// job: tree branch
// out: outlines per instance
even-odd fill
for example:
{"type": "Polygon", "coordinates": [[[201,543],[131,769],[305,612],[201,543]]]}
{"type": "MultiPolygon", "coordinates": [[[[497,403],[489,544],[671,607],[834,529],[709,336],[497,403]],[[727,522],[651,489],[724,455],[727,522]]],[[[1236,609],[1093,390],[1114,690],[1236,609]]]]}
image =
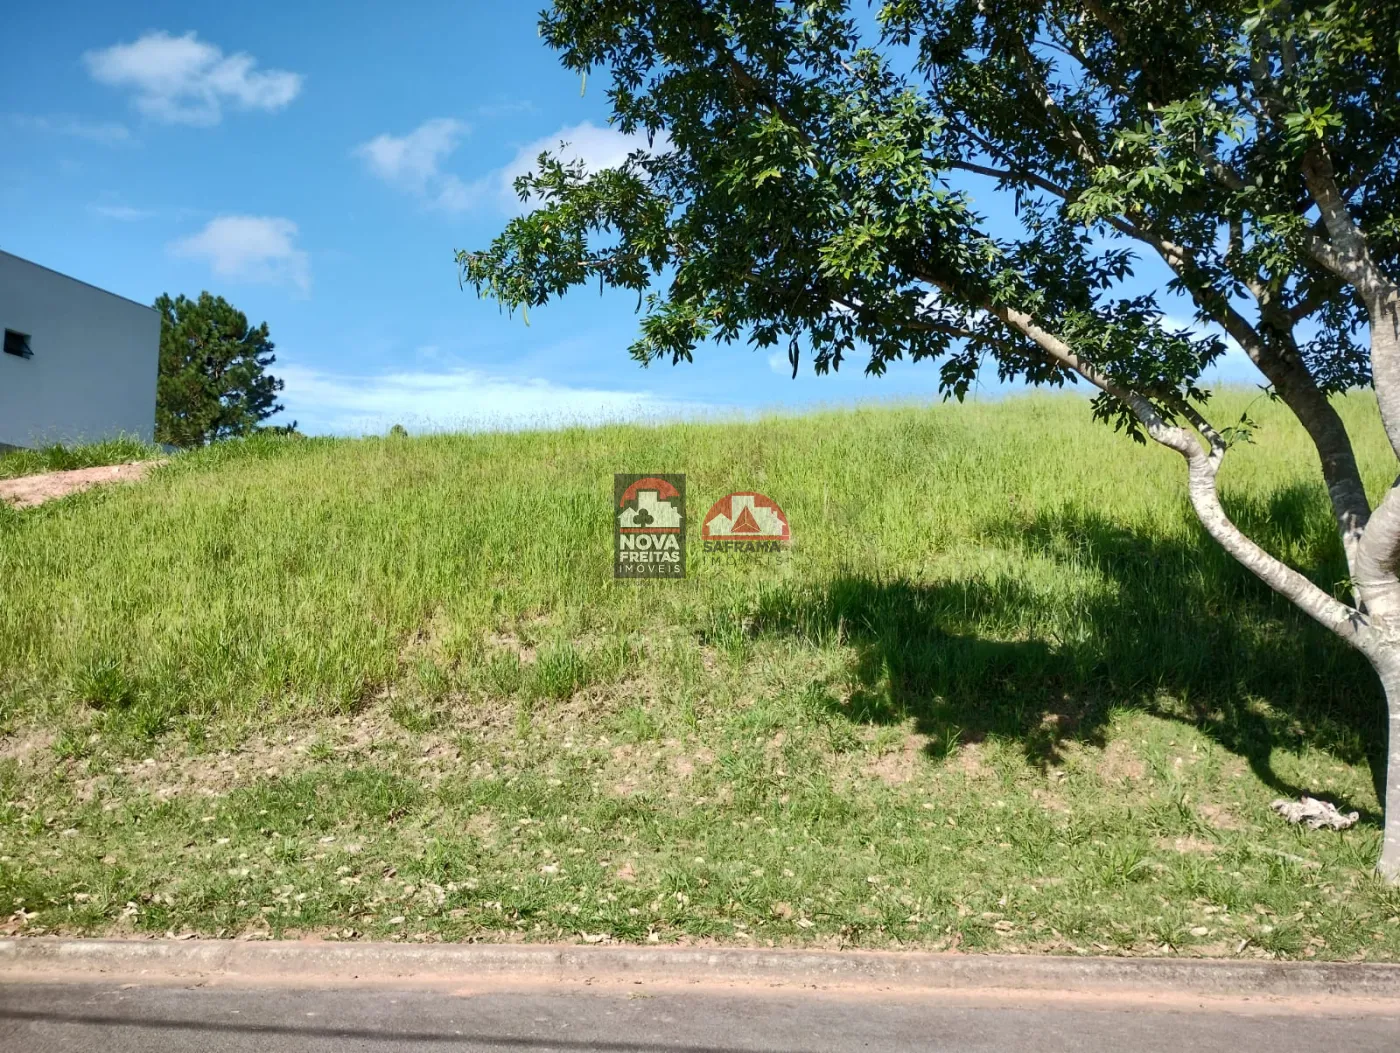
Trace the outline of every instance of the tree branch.
{"type": "Polygon", "coordinates": [[[1036,74],[1034,59],[1020,33],[1011,35],[1011,49],[1023,71],[1027,86],[1050,118],[1060,125],[1062,131],[1082,161],[1095,168],[1101,163],[1097,153],[1092,147],[1073,119],[1055,101],[1044,81],[1036,74]]]}
{"type": "Polygon", "coordinates": [[[1013,183],[1019,180],[1044,190],[1066,201],[1073,200],[1070,191],[1033,172],[1023,169],[1015,170],[994,168],[962,160],[941,160],[929,159],[931,163],[953,169],[994,178],[1009,183],[1013,183]]]}
{"type": "Polygon", "coordinates": [[[987,310],[1034,343],[1053,361],[1070,369],[1096,387],[1127,405],[1155,441],[1181,454],[1188,464],[1188,495],[1202,525],[1225,550],[1273,590],[1288,599],[1322,625],[1347,640],[1353,640],[1365,623],[1358,611],[1337,600],[1313,582],[1260,547],[1230,520],[1220,501],[1215,479],[1224,455],[1224,442],[1196,413],[1193,425],[1207,429],[1203,432],[1211,446],[1209,454],[1195,437],[1181,427],[1170,425],[1151,402],[1135,391],[1123,387],[1079,357],[1066,343],[1036,324],[1030,314],[995,304],[987,310]]]}
{"type": "Polygon", "coordinates": [[[1325,289],[1320,283],[1314,282],[1303,297],[1286,312],[1291,323],[1295,325],[1307,318],[1327,304],[1333,296],[1333,290],[1325,289]]]}
{"type": "Polygon", "coordinates": [[[1320,210],[1320,217],[1327,234],[1327,241],[1310,234],[1305,243],[1318,262],[1358,289],[1368,304],[1395,286],[1377,268],[1366,244],[1365,236],[1355,222],[1348,205],[1337,184],[1331,163],[1324,148],[1319,144],[1305,154],[1302,165],[1302,174],[1310,195],[1320,210]]]}

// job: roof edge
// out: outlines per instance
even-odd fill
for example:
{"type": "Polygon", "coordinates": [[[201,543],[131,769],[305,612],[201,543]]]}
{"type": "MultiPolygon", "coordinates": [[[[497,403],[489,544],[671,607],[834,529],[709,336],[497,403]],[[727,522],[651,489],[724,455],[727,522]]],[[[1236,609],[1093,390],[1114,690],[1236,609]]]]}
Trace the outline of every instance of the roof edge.
{"type": "Polygon", "coordinates": [[[158,314],[153,305],[145,304],[60,271],[7,251],[0,248],[0,256],[6,256],[94,290],[158,314]]]}

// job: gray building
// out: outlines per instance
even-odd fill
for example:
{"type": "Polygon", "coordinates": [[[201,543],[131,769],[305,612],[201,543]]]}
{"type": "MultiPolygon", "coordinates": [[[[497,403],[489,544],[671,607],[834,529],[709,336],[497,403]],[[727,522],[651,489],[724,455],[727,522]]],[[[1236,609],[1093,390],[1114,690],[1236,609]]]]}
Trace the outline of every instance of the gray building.
{"type": "Polygon", "coordinates": [[[148,441],[153,439],[160,336],[160,315],[153,309],[0,250],[0,326],[5,340],[0,358],[0,446],[38,447],[54,443],[90,442],[125,435],[148,441]]]}

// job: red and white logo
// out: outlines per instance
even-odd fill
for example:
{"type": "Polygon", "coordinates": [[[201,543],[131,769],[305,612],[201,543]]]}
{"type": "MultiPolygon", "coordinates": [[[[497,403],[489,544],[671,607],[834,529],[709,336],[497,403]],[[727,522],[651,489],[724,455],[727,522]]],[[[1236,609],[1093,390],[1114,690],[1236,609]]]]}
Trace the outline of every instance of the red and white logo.
{"type": "Polygon", "coordinates": [[[705,551],[775,551],[791,539],[789,524],[782,510],[774,500],[756,492],[736,492],[725,496],[713,505],[703,522],[701,534],[705,551]]]}
{"type": "Polygon", "coordinates": [[[614,480],[614,577],[619,578],[684,578],[686,569],[685,542],[685,476],[681,474],[638,475],[633,474],[616,474],[614,480]]]}

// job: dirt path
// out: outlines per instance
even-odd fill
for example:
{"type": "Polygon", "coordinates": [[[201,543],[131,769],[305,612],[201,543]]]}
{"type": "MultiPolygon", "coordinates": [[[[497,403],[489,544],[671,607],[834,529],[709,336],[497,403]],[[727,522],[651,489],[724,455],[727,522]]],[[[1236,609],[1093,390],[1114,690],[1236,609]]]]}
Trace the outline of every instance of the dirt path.
{"type": "Polygon", "coordinates": [[[113,483],[139,480],[153,468],[165,463],[164,459],[41,474],[0,481],[0,499],[21,510],[97,486],[113,483]]]}

